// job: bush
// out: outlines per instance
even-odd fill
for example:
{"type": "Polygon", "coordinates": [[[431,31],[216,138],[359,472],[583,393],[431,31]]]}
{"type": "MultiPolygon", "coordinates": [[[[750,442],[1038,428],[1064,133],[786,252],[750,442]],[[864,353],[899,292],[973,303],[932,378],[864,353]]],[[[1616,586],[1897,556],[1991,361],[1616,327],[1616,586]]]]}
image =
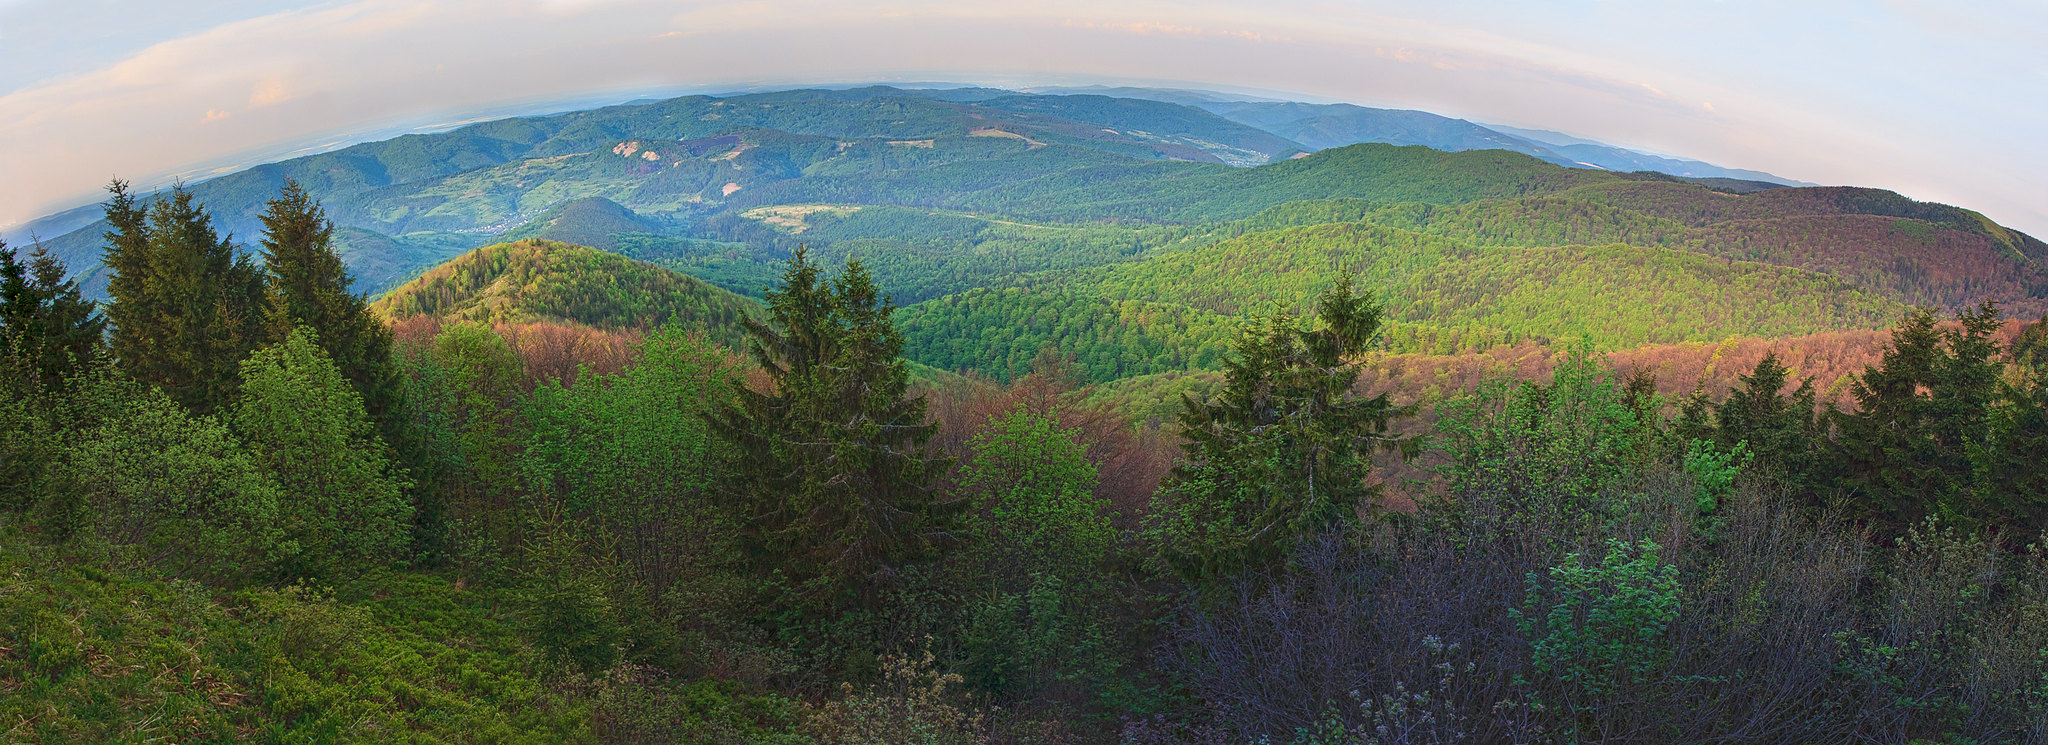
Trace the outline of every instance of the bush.
{"type": "Polygon", "coordinates": [[[242,386],[229,421],[280,486],[279,523],[285,539],[296,543],[298,551],[286,565],[290,576],[331,576],[393,561],[407,545],[413,509],[405,494],[408,484],[397,472],[365,412],[360,397],[318,345],[311,332],[301,326],[280,343],[257,351],[242,366],[242,386]]]}
{"type": "Polygon", "coordinates": [[[888,655],[882,661],[882,682],[861,690],[845,683],[842,698],[827,703],[810,712],[803,729],[821,745],[987,745],[986,713],[960,707],[948,689],[962,682],[960,675],[940,672],[935,668],[933,655],[928,651],[919,656],[888,655]]]}
{"type": "Polygon", "coordinates": [[[265,573],[274,563],[292,558],[301,547],[281,540],[278,520],[280,489],[253,454],[223,424],[209,417],[193,416],[160,392],[150,389],[126,413],[90,431],[67,455],[66,460],[98,537],[110,543],[135,548],[143,559],[182,575],[233,579],[265,573]]]}

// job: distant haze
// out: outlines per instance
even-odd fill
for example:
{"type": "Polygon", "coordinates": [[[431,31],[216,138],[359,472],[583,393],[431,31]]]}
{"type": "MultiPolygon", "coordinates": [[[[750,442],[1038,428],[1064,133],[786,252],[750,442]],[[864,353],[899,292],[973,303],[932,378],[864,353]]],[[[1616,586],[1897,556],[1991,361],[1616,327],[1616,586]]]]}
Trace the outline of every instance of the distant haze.
{"type": "Polygon", "coordinates": [[[1806,181],[1880,187],[1977,210],[2034,235],[2048,235],[2048,43],[2048,5],[2034,0],[1818,0],[1796,3],[1743,0],[1344,2],[834,2],[771,0],[727,4],[625,0],[365,0],[312,3],[241,0],[145,3],[108,0],[0,0],[0,226],[93,200],[97,188],[116,175],[150,185],[177,175],[200,179],[214,170],[463,118],[679,92],[779,85],[945,80],[1006,86],[1120,84],[1263,91],[1263,95],[1425,110],[1475,121],[1547,130],[1806,181]]]}

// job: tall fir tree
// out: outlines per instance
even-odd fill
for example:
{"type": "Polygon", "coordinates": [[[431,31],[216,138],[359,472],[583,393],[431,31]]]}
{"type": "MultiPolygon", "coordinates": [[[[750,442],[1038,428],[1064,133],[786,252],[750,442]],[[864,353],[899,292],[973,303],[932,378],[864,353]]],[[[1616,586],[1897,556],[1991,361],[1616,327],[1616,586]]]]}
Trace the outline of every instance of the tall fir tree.
{"type": "Polygon", "coordinates": [[[38,243],[26,266],[18,261],[16,252],[0,240],[0,354],[20,354],[26,368],[33,371],[45,388],[55,389],[104,351],[106,322],[97,312],[97,304],[83,298],[76,283],[65,278],[65,266],[38,243]]]}
{"type": "Polygon", "coordinates": [[[1319,328],[1304,328],[1298,319],[1277,315],[1239,337],[1225,371],[1225,389],[1211,402],[1184,397],[1180,419],[1188,463],[1175,469],[1166,488],[1173,500],[1162,511],[1161,540],[1190,576],[1220,576],[1283,558],[1302,540],[1352,522],[1359,510],[1373,507],[1379,488],[1367,482],[1373,450],[1412,450],[1411,443],[1391,433],[1391,423],[1405,412],[1385,395],[1361,398],[1350,391],[1358,376],[1357,357],[1379,333],[1383,310],[1368,296],[1355,294],[1349,273],[1317,302],[1319,328]]]}
{"type": "Polygon", "coordinates": [[[333,224],[325,218],[323,208],[295,181],[287,180],[261,217],[264,233],[261,243],[265,266],[265,336],[272,344],[284,341],[296,327],[310,328],[323,351],[356,390],[370,419],[377,424],[382,439],[409,465],[418,458],[417,448],[402,416],[403,378],[392,355],[393,337],[390,327],[370,310],[365,298],[349,291],[353,281],[331,244],[333,224]]]}
{"type": "Polygon", "coordinates": [[[777,573],[812,607],[873,599],[893,584],[900,565],[925,556],[945,533],[946,509],[934,500],[933,482],[950,464],[927,445],[934,432],[923,397],[910,397],[901,337],[889,319],[893,305],[879,294],[861,263],[850,260],[836,279],[828,282],[805,250],[796,250],[779,286],[766,294],[769,321],[748,320],[749,350],[771,381],[767,393],[740,389],[738,401],[712,416],[713,427],[736,448],[733,488],[748,531],[747,539],[761,570],[777,573]]]}
{"type": "Polygon", "coordinates": [[[1888,529],[1900,529],[1933,516],[1970,520],[1965,503],[1976,488],[1970,454],[1986,444],[2000,383],[2002,349],[1995,335],[2001,324],[1996,306],[1989,303],[1959,314],[1955,328],[1943,329],[1931,308],[1914,311],[1893,331],[1893,339],[1877,366],[1868,368],[1851,387],[1858,409],[1836,416],[1837,455],[1842,485],[1865,516],[1888,529]]]}
{"type": "Polygon", "coordinates": [[[1793,372],[1772,352],[1767,354],[1749,374],[1740,376],[1738,384],[1715,410],[1713,438],[1724,452],[1731,452],[1738,444],[1745,443],[1760,465],[1789,480],[1803,480],[1814,470],[1821,430],[1816,391],[1810,378],[1804,379],[1788,394],[1784,392],[1793,372]]]}
{"type": "Polygon", "coordinates": [[[198,413],[211,413],[223,405],[237,388],[240,362],[265,341],[262,275],[255,263],[237,252],[231,240],[216,233],[210,215],[180,186],[144,209],[129,191],[127,183],[116,180],[108,189],[114,195],[105,206],[109,228],[104,262],[111,271],[108,292],[113,300],[106,311],[113,328],[111,350],[122,369],[137,379],[162,388],[175,401],[198,413]]]}

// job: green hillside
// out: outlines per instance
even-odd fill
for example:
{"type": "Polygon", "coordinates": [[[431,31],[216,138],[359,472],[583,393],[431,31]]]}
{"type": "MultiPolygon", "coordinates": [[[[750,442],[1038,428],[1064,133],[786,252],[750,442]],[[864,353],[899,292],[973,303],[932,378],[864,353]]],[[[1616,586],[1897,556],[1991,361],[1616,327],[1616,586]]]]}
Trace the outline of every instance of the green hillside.
{"type": "Polygon", "coordinates": [[[713,339],[731,343],[740,338],[740,320],[759,311],[756,303],[691,277],[592,248],[539,240],[530,240],[479,248],[431,271],[384,296],[373,307],[394,320],[421,315],[444,319],[486,322],[566,321],[606,328],[646,328],[672,323],[702,329],[713,339]]]}
{"type": "Polygon", "coordinates": [[[974,368],[998,375],[1012,375],[1047,345],[1073,354],[1092,379],[1099,381],[1177,370],[1215,368],[1237,324],[1247,317],[1279,310],[1300,312],[1346,268],[1379,296],[1392,320],[1381,341],[1388,351],[1448,353],[1528,340],[1555,342],[1584,339],[1606,349],[1747,335],[1780,336],[1833,330],[1879,328],[1896,318],[1905,306],[1822,274],[1681,252],[1621,245],[1536,248],[1477,246],[1366,223],[1338,223],[1256,233],[1206,246],[1161,252],[1145,260],[1030,278],[1028,290],[982,291],[911,306],[900,313],[911,357],[938,367],[974,368]]]}
{"type": "MultiPolygon", "coordinates": [[[[1784,188],[1737,194],[1658,174],[1571,169],[1508,150],[1445,151],[1377,143],[1306,153],[1283,136],[1195,106],[1097,95],[1024,95],[989,89],[918,91],[874,87],[841,91],[796,90],[721,97],[701,96],[479,123],[443,133],[401,137],[249,169],[191,186],[223,228],[245,239],[260,233],[254,214],[285,177],[301,181],[338,224],[337,244],[359,290],[375,295],[481,244],[538,238],[599,247],[694,276],[740,294],[757,295],[797,243],[832,261],[859,256],[900,303],[911,304],[979,288],[1007,286],[1026,274],[1077,270],[1138,260],[1159,250],[1296,225],[1365,221],[1481,246],[1637,245],[1827,273],[1896,301],[1954,308],[1990,298],[2025,316],[2048,311],[2048,245],[1965,210],[1868,188],[1784,188]]],[[[46,241],[96,295],[103,225],[94,223],[46,241]]],[[[1253,106],[1285,119],[1301,112],[1278,104],[1253,106]]]]}
{"type": "Polygon", "coordinates": [[[1999,240],[2032,241],[2022,234],[2006,233],[2003,239],[1981,226],[1962,222],[1966,212],[1940,205],[1872,198],[1863,201],[1871,213],[1853,212],[1857,203],[1834,198],[1867,190],[1785,188],[1743,197],[1705,192],[1697,187],[1650,181],[1575,190],[1568,194],[1445,205],[1338,200],[1303,201],[1275,207],[1229,226],[1229,232],[1242,233],[1292,226],[1356,221],[1396,227],[1478,245],[1517,246],[1595,245],[1617,243],[1668,248],[1743,261],[1753,261],[1826,273],[1904,303],[1956,308],[1996,299],[2017,315],[2034,316],[2048,310],[2048,263],[2030,258],[1999,240]],[[1662,203],[1683,204],[1673,194],[1715,205],[1715,210],[1636,209],[1662,203]]]}
{"type": "Polygon", "coordinates": [[[7,535],[0,542],[0,630],[6,630],[10,654],[0,657],[0,714],[8,723],[2,739],[12,742],[231,742],[251,740],[322,742],[383,740],[368,733],[421,742],[564,742],[589,740],[590,705],[544,684],[547,668],[540,653],[523,636],[510,593],[465,587],[440,576],[377,574],[326,592],[299,587],[222,590],[152,571],[88,564],[92,557],[54,551],[7,535]]]}

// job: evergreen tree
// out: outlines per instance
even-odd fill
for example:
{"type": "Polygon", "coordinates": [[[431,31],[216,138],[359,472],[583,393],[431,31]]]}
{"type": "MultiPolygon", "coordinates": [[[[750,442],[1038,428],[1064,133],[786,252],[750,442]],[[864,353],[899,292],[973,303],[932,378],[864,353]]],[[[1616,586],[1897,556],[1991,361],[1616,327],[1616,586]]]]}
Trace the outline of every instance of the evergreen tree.
{"type": "Polygon", "coordinates": [[[869,600],[894,583],[897,567],[926,553],[945,532],[941,506],[933,498],[933,480],[950,465],[926,446],[935,429],[927,420],[925,399],[908,395],[908,374],[900,355],[903,340],[888,319],[894,306],[879,294],[859,261],[849,261],[837,279],[829,282],[801,248],[795,252],[779,286],[766,294],[769,321],[748,320],[749,351],[771,381],[768,393],[740,389],[738,402],[715,415],[713,425],[737,450],[733,478],[753,552],[765,570],[776,571],[810,603],[839,603],[856,594],[869,600]]]}
{"type": "Polygon", "coordinates": [[[164,389],[174,400],[199,413],[211,412],[223,405],[236,388],[239,363],[263,340],[262,277],[257,267],[214,230],[210,216],[180,187],[143,210],[123,182],[117,180],[108,188],[114,197],[104,206],[109,224],[105,262],[112,273],[107,290],[114,301],[107,310],[112,327],[112,352],[122,368],[133,377],[164,389]]]}
{"type": "Polygon", "coordinates": [[[2009,351],[2010,356],[2017,367],[2024,373],[2036,376],[2035,380],[2048,381],[2048,314],[2041,319],[2026,325],[2016,337],[2009,351]]]}
{"type": "Polygon", "coordinates": [[[1782,393],[1792,374],[1772,351],[1766,354],[1751,373],[1739,377],[1738,386],[1731,390],[1729,397],[1715,408],[1713,439],[1723,452],[1731,452],[1739,443],[1745,443],[1761,464],[1790,479],[1803,479],[1812,472],[1816,462],[1816,446],[1821,435],[1815,392],[1811,378],[1805,379],[1788,395],[1782,393]]]}
{"type": "Polygon", "coordinates": [[[1867,517],[1894,527],[1915,524],[1929,516],[1968,518],[1962,503],[1975,488],[1970,454],[1986,443],[2000,379],[2000,345],[1993,335],[2000,326],[1997,308],[1989,303],[1959,315],[1957,328],[1942,330],[1932,309],[1922,309],[1909,314],[1893,334],[1893,340],[1877,367],[1868,368],[1851,389],[1858,410],[1837,416],[1837,445],[1843,483],[1867,517]]]}
{"type": "MultiPolygon", "coordinates": [[[[8,247],[4,240],[0,240],[0,322],[6,330],[13,331],[17,326],[22,325],[23,311],[27,306],[27,268],[18,261],[16,251],[8,247]]],[[[0,344],[9,344],[8,338],[0,338],[0,344]]]]}
{"type": "Polygon", "coordinates": [[[1970,513],[1984,522],[2024,541],[2039,540],[2048,529],[2048,468],[2042,467],[2048,453],[2048,372],[2027,372],[2017,381],[2001,385],[2001,404],[1992,411],[1988,441],[1972,453],[1977,489],[1970,513]]]}
{"type": "Polygon", "coordinates": [[[405,499],[403,478],[397,475],[362,408],[361,399],[317,345],[312,331],[301,328],[291,332],[283,342],[257,350],[242,366],[243,388],[235,403],[230,423],[281,488],[277,517],[285,536],[301,549],[286,573],[298,576],[330,576],[336,570],[365,568],[394,559],[405,545],[413,506],[405,499]]]}
{"type": "Polygon", "coordinates": [[[97,313],[96,303],[83,299],[76,283],[65,279],[66,268],[38,243],[27,266],[18,262],[16,252],[0,241],[0,354],[18,353],[46,388],[56,388],[104,350],[106,323],[97,313]]]}
{"type": "Polygon", "coordinates": [[[423,439],[404,414],[404,379],[393,356],[393,335],[389,325],[370,310],[364,297],[349,291],[353,280],[331,245],[332,223],[325,218],[324,211],[296,181],[288,179],[260,218],[265,229],[261,244],[265,267],[265,337],[272,343],[282,342],[297,328],[309,328],[323,351],[360,396],[363,408],[398,461],[408,471],[425,475],[432,471],[432,456],[424,451],[423,439]]]}
{"type": "Polygon", "coordinates": [[[261,219],[265,228],[261,245],[266,269],[265,310],[268,339],[280,343],[297,327],[311,328],[324,351],[360,394],[371,418],[383,425],[387,440],[394,434],[390,414],[401,392],[399,377],[391,356],[392,335],[388,326],[369,310],[365,297],[349,292],[352,280],[330,243],[333,225],[324,217],[324,211],[295,181],[287,180],[278,197],[270,201],[261,219]]]}
{"type": "Polygon", "coordinates": [[[1225,388],[1214,401],[1202,402],[1185,395],[1180,419],[1189,464],[1175,469],[1167,488],[1174,500],[1164,511],[1163,539],[1186,571],[1213,575],[1287,556],[1297,542],[1346,523],[1377,499],[1379,488],[1366,482],[1373,449],[1407,449],[1407,442],[1389,432],[1393,420],[1405,413],[1384,395],[1362,399],[1350,391],[1358,376],[1357,358],[1379,331],[1383,310],[1368,296],[1354,294],[1349,273],[1317,302],[1320,329],[1304,330],[1294,318],[1276,315],[1238,338],[1235,357],[1226,363],[1225,388]]]}

